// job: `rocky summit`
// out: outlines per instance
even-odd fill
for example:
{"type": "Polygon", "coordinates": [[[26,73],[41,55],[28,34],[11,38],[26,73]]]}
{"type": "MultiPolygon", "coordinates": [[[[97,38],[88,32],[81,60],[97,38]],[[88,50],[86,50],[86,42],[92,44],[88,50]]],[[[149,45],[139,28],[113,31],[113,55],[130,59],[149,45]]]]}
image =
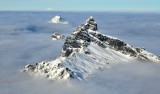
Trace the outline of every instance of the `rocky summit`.
{"type": "Polygon", "coordinates": [[[23,71],[32,74],[40,76],[44,76],[49,79],[57,80],[66,80],[70,79],[85,80],[91,77],[95,72],[99,70],[103,70],[104,67],[108,66],[112,63],[114,63],[131,62],[132,60],[149,61],[156,63],[160,63],[160,58],[153,54],[148,52],[143,48],[140,48],[134,47],[116,38],[105,35],[98,32],[98,29],[97,24],[93,17],[89,17],[84,24],[82,24],[73,31],[71,35],[67,36],[64,36],[55,32],[52,36],[53,41],[54,40],[60,40],[64,41],[64,44],[62,50],[61,55],[56,58],[55,60],[51,61],[44,61],[40,63],[33,64],[29,64],[24,67],[23,71]]]}

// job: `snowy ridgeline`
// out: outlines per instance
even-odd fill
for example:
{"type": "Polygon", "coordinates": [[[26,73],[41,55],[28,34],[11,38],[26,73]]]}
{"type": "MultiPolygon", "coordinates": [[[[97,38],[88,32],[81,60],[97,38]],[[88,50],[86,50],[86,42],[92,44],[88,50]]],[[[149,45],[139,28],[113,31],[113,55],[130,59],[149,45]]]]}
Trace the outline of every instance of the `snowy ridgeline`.
{"type": "Polygon", "coordinates": [[[52,37],[53,40],[60,40],[65,41],[62,50],[61,55],[57,57],[58,58],[52,61],[44,61],[40,63],[36,63],[35,65],[30,64],[25,66],[24,70],[22,71],[35,75],[42,76],[42,75],[50,79],[51,79],[55,80],[60,79],[64,80],[71,79],[85,80],[89,78],[98,70],[103,70],[104,67],[110,66],[110,64],[115,63],[125,63],[130,62],[136,60],[145,61],[143,62],[150,61],[157,63],[160,63],[160,58],[153,54],[148,52],[144,49],[142,48],[138,48],[131,46],[128,44],[116,38],[111,37],[107,35],[102,34],[98,32],[97,24],[94,19],[92,17],[88,18],[86,22],[75,29],[70,36],[66,37],[60,34],[56,33],[53,34],[52,37]]]}
{"type": "Polygon", "coordinates": [[[58,15],[54,17],[51,19],[52,20],[48,22],[51,23],[57,23],[64,24],[68,24],[68,22],[67,21],[63,21],[63,20],[60,15],[58,15]]]}

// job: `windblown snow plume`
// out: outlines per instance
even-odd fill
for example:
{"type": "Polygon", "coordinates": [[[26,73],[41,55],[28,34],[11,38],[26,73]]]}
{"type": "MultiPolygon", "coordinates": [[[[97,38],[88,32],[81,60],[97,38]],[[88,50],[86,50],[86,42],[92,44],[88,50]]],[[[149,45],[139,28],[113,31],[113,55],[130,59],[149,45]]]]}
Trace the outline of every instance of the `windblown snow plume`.
{"type": "Polygon", "coordinates": [[[68,22],[67,21],[63,21],[62,17],[59,15],[56,16],[51,19],[52,20],[48,22],[51,23],[57,23],[64,24],[68,24],[68,22]]]}
{"type": "MultiPolygon", "coordinates": [[[[25,66],[24,71],[25,72],[36,75],[42,75],[50,79],[56,80],[57,79],[61,79],[65,80],[70,79],[85,80],[89,78],[98,70],[103,70],[104,67],[110,66],[111,63],[118,63],[131,62],[135,60],[147,61],[151,61],[156,63],[160,63],[160,58],[153,54],[146,51],[145,49],[141,48],[137,48],[130,45],[116,38],[110,37],[110,36],[99,33],[98,30],[97,24],[93,18],[94,17],[91,17],[87,19],[87,21],[83,24],[82,24],[74,30],[70,36],[66,37],[57,33],[52,34],[52,39],[55,40],[65,40],[62,50],[61,54],[55,60],[51,61],[43,61],[40,63],[36,63],[35,65],[31,65],[31,64],[25,66]]],[[[59,17],[55,17],[58,18],[59,20],[59,17]]]]}

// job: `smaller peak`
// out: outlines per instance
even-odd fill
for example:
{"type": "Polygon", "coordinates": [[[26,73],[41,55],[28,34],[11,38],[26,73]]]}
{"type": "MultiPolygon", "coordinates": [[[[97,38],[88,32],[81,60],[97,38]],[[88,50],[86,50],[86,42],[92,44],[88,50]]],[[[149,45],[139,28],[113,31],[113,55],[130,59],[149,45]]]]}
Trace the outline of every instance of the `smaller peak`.
{"type": "Polygon", "coordinates": [[[51,23],[55,23],[68,24],[68,21],[64,21],[64,17],[63,19],[60,15],[58,15],[54,16],[51,20],[52,21],[48,21],[51,23]]]}
{"type": "Polygon", "coordinates": [[[93,17],[94,16],[90,16],[87,20],[87,22],[91,21],[95,21],[93,17]]]}
{"type": "Polygon", "coordinates": [[[52,40],[65,40],[66,37],[65,36],[60,34],[56,32],[51,35],[52,40]]]}
{"type": "Polygon", "coordinates": [[[84,28],[88,30],[97,31],[98,30],[96,21],[94,19],[91,15],[84,24],[84,28]]]}

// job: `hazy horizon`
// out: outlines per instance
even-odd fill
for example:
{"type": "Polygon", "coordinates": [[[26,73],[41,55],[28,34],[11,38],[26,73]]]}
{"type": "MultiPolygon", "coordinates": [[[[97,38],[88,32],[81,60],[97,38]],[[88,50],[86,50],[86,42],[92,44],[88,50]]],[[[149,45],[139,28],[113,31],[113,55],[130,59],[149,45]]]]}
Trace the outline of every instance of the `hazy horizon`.
{"type": "Polygon", "coordinates": [[[83,10],[98,11],[115,10],[149,10],[156,11],[160,9],[159,2],[160,4],[160,1],[158,0],[103,0],[99,1],[95,0],[96,1],[90,0],[71,0],[67,0],[69,1],[63,0],[29,0],[25,1],[19,0],[11,0],[13,1],[7,0],[1,0],[0,3],[0,10],[59,10],[68,11],[77,10],[75,11],[81,10],[79,11],[83,10]]]}

